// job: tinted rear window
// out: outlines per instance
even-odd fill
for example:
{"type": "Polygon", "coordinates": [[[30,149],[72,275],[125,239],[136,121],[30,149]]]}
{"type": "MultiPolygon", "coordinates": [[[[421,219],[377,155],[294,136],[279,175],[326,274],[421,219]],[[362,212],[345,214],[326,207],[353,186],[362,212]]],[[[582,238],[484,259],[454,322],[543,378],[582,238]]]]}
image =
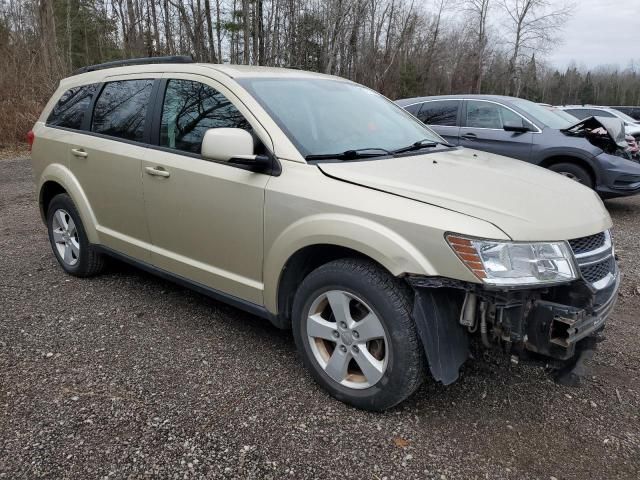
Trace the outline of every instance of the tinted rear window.
{"type": "Polygon", "coordinates": [[[134,141],[143,141],[146,114],[154,81],[150,80],[131,80],[111,82],[106,85],[96,102],[93,116],[92,131],[98,133],[134,141]]]}
{"type": "Polygon", "coordinates": [[[421,108],[417,116],[424,123],[428,125],[453,126],[456,126],[457,112],[461,101],[455,100],[450,101],[433,101],[423,103],[421,108]]]}
{"type": "Polygon", "coordinates": [[[80,129],[86,112],[91,102],[92,98],[97,86],[94,84],[71,88],[65,92],[54,107],[47,120],[47,125],[64,127],[74,129],[80,129]]]}

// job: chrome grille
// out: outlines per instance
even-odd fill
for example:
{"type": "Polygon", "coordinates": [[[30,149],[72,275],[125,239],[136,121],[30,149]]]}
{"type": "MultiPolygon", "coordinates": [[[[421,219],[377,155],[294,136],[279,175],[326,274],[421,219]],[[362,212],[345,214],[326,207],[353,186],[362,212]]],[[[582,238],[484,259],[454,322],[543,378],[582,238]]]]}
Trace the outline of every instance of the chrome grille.
{"type": "Polygon", "coordinates": [[[599,263],[594,264],[580,267],[581,272],[583,277],[586,281],[590,283],[594,283],[606,277],[609,273],[613,273],[615,270],[615,261],[613,257],[609,257],[609,258],[599,263]]]}
{"type": "Polygon", "coordinates": [[[571,240],[568,241],[575,255],[598,249],[605,244],[605,232],[601,232],[596,234],[571,240]]]}
{"type": "Polygon", "coordinates": [[[609,231],[605,231],[597,234],[571,240],[569,242],[583,279],[598,291],[609,287],[615,279],[617,274],[617,269],[614,256],[612,240],[609,231]]]}

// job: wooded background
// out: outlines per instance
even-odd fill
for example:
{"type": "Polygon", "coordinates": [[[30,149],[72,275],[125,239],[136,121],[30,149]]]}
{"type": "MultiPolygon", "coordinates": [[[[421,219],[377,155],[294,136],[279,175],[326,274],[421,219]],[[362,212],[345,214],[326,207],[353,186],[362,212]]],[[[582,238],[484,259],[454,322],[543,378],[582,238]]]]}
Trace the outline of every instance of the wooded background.
{"type": "Polygon", "coordinates": [[[61,78],[81,66],[129,57],[190,54],[198,61],[292,67],[344,76],[376,89],[391,98],[456,93],[492,93],[513,95],[554,104],[593,103],[597,104],[640,105],[640,61],[622,69],[605,66],[586,71],[573,66],[560,71],[545,63],[544,57],[562,37],[562,26],[575,7],[561,0],[123,0],[0,0],[0,123],[2,130],[0,145],[22,141],[61,78]]]}

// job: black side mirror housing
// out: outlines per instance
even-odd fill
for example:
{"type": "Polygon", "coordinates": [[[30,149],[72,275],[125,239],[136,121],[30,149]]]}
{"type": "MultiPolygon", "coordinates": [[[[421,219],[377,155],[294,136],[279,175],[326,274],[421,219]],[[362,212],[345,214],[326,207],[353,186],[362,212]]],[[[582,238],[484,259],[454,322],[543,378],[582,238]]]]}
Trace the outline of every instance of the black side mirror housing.
{"type": "Polygon", "coordinates": [[[273,170],[273,165],[274,163],[272,159],[269,155],[264,155],[261,154],[257,155],[241,155],[233,157],[228,160],[228,163],[249,167],[251,171],[259,173],[267,173],[271,174],[273,170]]]}
{"type": "Polygon", "coordinates": [[[531,130],[528,126],[524,125],[504,124],[502,128],[506,131],[519,133],[523,133],[527,132],[531,130]]]}

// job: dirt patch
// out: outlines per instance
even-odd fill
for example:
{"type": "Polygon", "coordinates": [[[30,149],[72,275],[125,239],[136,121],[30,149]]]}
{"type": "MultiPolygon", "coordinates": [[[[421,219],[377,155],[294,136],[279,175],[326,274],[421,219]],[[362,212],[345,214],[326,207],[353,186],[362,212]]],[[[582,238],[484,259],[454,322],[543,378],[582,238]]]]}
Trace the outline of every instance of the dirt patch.
{"type": "Polygon", "coordinates": [[[5,146],[0,146],[0,161],[5,160],[12,160],[23,157],[28,157],[29,153],[29,148],[27,144],[15,144],[17,145],[5,146]]]}

